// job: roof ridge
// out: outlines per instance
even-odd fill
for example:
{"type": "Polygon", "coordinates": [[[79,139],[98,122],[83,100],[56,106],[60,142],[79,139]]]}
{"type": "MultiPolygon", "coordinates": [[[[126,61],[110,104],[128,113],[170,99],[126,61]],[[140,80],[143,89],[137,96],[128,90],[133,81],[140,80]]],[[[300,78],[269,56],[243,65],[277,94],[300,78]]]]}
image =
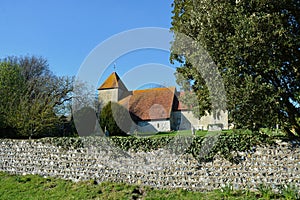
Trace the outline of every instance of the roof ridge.
{"type": "Polygon", "coordinates": [[[168,89],[172,89],[172,90],[176,88],[175,86],[172,86],[168,87],[164,87],[158,88],[160,87],[154,88],[150,88],[138,90],[133,90],[133,92],[138,91],[139,92],[143,91],[158,90],[168,89]]]}

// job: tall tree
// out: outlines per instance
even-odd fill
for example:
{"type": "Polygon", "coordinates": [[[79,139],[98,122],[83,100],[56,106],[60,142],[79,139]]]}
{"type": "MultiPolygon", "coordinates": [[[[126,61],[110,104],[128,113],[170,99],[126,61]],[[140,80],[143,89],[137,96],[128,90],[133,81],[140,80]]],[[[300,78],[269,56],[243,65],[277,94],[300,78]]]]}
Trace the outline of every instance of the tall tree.
{"type": "Polygon", "coordinates": [[[66,101],[70,101],[71,99],[70,93],[72,92],[72,78],[64,77],[58,77],[52,74],[48,67],[47,60],[33,56],[31,57],[10,57],[1,62],[0,83],[1,93],[0,91],[1,107],[5,108],[1,110],[6,113],[3,115],[5,125],[14,129],[17,133],[19,137],[38,137],[48,135],[59,125],[60,119],[59,121],[58,111],[61,111],[61,107],[66,101]]]}
{"type": "Polygon", "coordinates": [[[2,62],[1,64],[0,62],[0,130],[4,130],[2,134],[6,134],[9,135],[8,132],[12,132],[14,127],[10,124],[9,120],[9,116],[12,116],[15,109],[15,106],[19,103],[18,99],[25,88],[25,82],[21,74],[21,71],[19,67],[6,62],[2,62]]]}
{"type": "Polygon", "coordinates": [[[189,38],[194,42],[205,49],[215,63],[222,77],[225,86],[230,120],[236,123],[237,127],[251,128],[270,127],[280,123],[288,132],[292,125],[300,135],[300,125],[297,120],[300,115],[299,102],[300,82],[300,72],[299,68],[300,56],[300,28],[299,24],[300,16],[300,1],[294,0],[196,0],[174,0],[173,6],[172,29],[175,34],[175,40],[172,47],[171,62],[178,61],[183,64],[177,69],[178,83],[193,89],[199,98],[199,103],[207,106],[199,109],[211,108],[211,102],[208,93],[208,89],[202,76],[195,68],[205,68],[209,71],[210,65],[194,66],[200,63],[192,62],[195,57],[200,57],[203,53],[190,46],[194,45],[184,41],[182,35],[189,38]]]}

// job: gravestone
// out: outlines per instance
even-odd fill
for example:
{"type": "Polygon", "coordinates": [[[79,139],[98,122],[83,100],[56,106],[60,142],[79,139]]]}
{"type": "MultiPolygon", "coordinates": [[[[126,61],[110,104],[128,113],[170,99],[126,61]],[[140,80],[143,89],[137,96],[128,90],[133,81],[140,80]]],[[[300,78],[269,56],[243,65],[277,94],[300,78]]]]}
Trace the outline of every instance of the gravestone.
{"type": "Polygon", "coordinates": [[[208,124],[208,131],[222,131],[223,124],[208,124]]]}

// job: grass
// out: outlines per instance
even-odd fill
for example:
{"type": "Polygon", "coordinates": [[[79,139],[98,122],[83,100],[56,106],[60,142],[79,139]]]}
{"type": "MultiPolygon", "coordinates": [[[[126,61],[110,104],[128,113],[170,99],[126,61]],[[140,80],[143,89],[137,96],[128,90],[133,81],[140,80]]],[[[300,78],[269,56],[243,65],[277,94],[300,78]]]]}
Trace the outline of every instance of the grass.
{"type": "Polygon", "coordinates": [[[16,175],[10,175],[6,173],[0,172],[0,179],[1,183],[0,188],[0,199],[10,200],[11,199],[16,200],[20,199],[33,200],[37,200],[41,199],[45,200],[66,199],[115,199],[162,199],[179,200],[190,199],[194,200],[195,199],[284,199],[288,196],[291,199],[296,199],[293,188],[285,188],[283,195],[275,194],[268,190],[268,195],[265,191],[255,192],[251,192],[248,190],[233,190],[231,186],[226,186],[219,190],[215,190],[210,192],[197,192],[180,189],[170,190],[160,190],[149,187],[136,185],[130,185],[122,183],[112,183],[108,182],[97,184],[94,180],[75,183],[70,181],[53,178],[45,178],[35,175],[28,175],[24,176],[16,175]]]}
{"type": "MultiPolygon", "coordinates": [[[[137,133],[137,136],[146,137],[154,137],[171,136],[178,136],[192,135],[191,132],[191,130],[182,130],[178,131],[163,132],[153,133],[137,133]]],[[[218,133],[220,132],[209,132],[206,130],[197,130],[196,132],[195,130],[195,135],[198,136],[204,136],[208,134],[213,134],[218,133]]],[[[223,130],[222,133],[230,133],[233,131],[231,130],[223,130]]]]}

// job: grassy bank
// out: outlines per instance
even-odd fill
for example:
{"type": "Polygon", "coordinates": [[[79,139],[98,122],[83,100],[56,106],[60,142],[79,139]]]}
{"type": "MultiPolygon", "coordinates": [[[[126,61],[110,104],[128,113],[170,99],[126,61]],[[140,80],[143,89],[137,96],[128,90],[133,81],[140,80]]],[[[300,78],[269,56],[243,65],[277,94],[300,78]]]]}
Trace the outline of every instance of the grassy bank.
{"type": "Polygon", "coordinates": [[[1,183],[0,188],[0,199],[4,199],[8,200],[11,199],[15,200],[22,199],[35,200],[39,199],[43,200],[66,199],[140,199],[170,199],[174,200],[191,199],[247,199],[296,199],[296,194],[291,188],[282,191],[282,194],[274,194],[271,190],[266,187],[262,188],[259,192],[254,193],[247,190],[239,191],[232,190],[232,187],[225,187],[220,190],[216,190],[209,192],[193,192],[180,189],[172,190],[160,190],[144,186],[123,184],[119,183],[102,183],[98,184],[93,181],[88,181],[75,183],[70,181],[52,178],[45,178],[34,175],[18,176],[20,175],[10,175],[6,173],[0,172],[0,179],[1,183]]]}

